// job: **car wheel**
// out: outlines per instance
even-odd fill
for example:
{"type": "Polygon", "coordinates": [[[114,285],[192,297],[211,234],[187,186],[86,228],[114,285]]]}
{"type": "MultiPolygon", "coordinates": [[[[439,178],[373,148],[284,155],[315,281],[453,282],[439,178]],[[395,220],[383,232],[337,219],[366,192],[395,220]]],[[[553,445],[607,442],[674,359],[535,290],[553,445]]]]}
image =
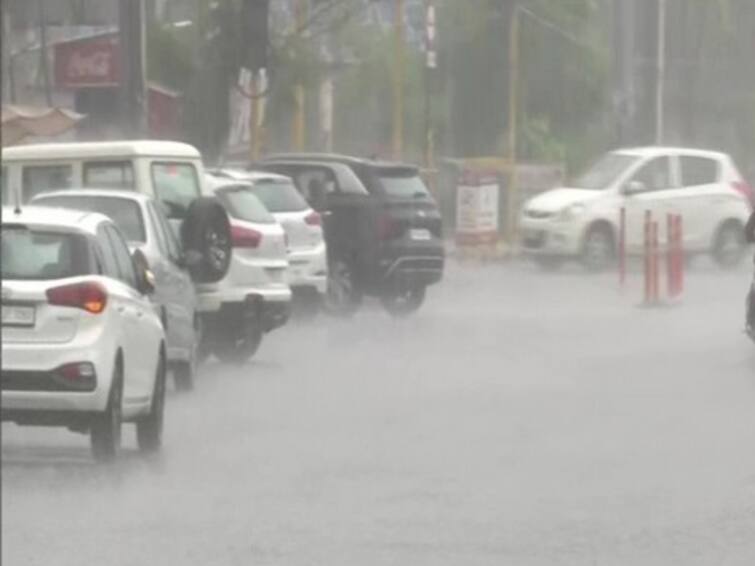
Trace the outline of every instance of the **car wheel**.
{"type": "Polygon", "coordinates": [[[162,442],[162,437],[164,418],[165,392],[166,386],[166,368],[165,357],[161,350],[156,371],[155,381],[150,412],[145,416],[140,418],[137,422],[137,442],[141,451],[146,452],[154,452],[160,449],[162,442]]]}
{"type": "Polygon", "coordinates": [[[188,262],[189,273],[195,283],[211,283],[219,281],[227,274],[230,264],[232,250],[231,245],[230,222],[226,211],[218,201],[211,197],[202,197],[193,201],[188,210],[186,218],[181,227],[182,240],[188,256],[195,256],[196,259],[188,262]]]}
{"type": "Polygon", "coordinates": [[[249,360],[256,354],[261,344],[264,333],[260,321],[256,320],[244,326],[246,327],[236,336],[230,335],[222,339],[218,339],[211,344],[212,352],[223,363],[241,364],[245,363],[249,360]]]}
{"type": "Polygon", "coordinates": [[[405,317],[417,311],[423,303],[426,295],[426,288],[423,286],[409,288],[405,290],[389,292],[381,297],[381,302],[385,310],[391,315],[395,317],[405,317]]]}
{"type": "Polygon", "coordinates": [[[322,298],[314,289],[312,293],[306,290],[293,290],[292,303],[292,311],[295,318],[301,320],[307,321],[315,319],[321,310],[322,302],[322,298]]]}
{"type": "Polygon", "coordinates": [[[588,230],[583,243],[582,254],[582,261],[585,267],[590,271],[597,272],[606,270],[613,264],[616,253],[614,239],[612,231],[607,226],[595,225],[588,230]]]}
{"type": "Polygon", "coordinates": [[[717,232],[713,247],[712,254],[714,260],[721,268],[728,269],[738,266],[746,255],[746,245],[744,231],[741,225],[735,221],[729,221],[722,225],[717,232]]]}
{"type": "Polygon", "coordinates": [[[110,461],[116,458],[121,442],[123,371],[121,363],[116,361],[106,410],[94,417],[91,427],[90,435],[92,456],[99,461],[110,461]]]}
{"type": "Polygon", "coordinates": [[[178,391],[191,391],[194,387],[194,379],[196,371],[196,362],[193,360],[183,360],[174,362],[172,370],[175,386],[178,391]]]}
{"type": "Polygon", "coordinates": [[[362,297],[360,292],[358,291],[353,270],[348,262],[340,260],[335,260],[330,264],[329,269],[326,296],[325,294],[324,308],[328,313],[337,316],[351,316],[357,311],[361,304],[362,297]]]}

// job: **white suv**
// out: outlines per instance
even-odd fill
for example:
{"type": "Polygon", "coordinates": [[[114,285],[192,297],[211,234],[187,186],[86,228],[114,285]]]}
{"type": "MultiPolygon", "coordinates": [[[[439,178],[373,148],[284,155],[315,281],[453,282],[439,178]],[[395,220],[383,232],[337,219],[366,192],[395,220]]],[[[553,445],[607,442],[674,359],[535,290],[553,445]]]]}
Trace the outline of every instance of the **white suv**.
{"type": "Polygon", "coordinates": [[[229,270],[225,277],[216,282],[197,285],[198,308],[203,320],[202,355],[213,354],[222,361],[243,363],[255,354],[265,333],[284,325],[290,316],[292,294],[288,282],[288,262],[286,252],[286,235],[282,227],[255,195],[249,183],[208,176],[205,185],[225,208],[229,216],[232,252],[229,270]]]}
{"type": "Polygon", "coordinates": [[[687,254],[709,253],[723,267],[735,265],[743,258],[746,250],[743,229],[751,211],[752,191],[737,170],[731,158],[723,153],[679,148],[645,147],[608,152],[567,188],[558,188],[536,196],[524,205],[520,219],[522,250],[543,266],[555,266],[570,258],[581,259],[589,269],[604,269],[615,257],[621,208],[625,209],[627,251],[636,254],[643,247],[644,219],[647,210],[658,221],[661,242],[666,240],[666,214],[682,214],[684,249],[687,254]]]}
{"type": "Polygon", "coordinates": [[[311,313],[316,310],[327,290],[327,253],[323,230],[321,215],[311,208],[289,177],[273,173],[235,169],[220,169],[209,172],[216,177],[248,182],[253,192],[280,223],[286,232],[288,240],[289,282],[298,308],[302,308],[311,313]]]}
{"type": "Polygon", "coordinates": [[[132,258],[121,234],[112,221],[103,215],[58,209],[30,207],[23,210],[2,208],[2,367],[0,379],[2,390],[2,420],[28,425],[66,426],[75,431],[90,432],[93,455],[100,460],[114,457],[120,444],[121,420],[136,422],[139,448],[149,451],[159,448],[161,441],[165,388],[166,355],[164,331],[160,319],[147,295],[153,290],[150,273],[137,267],[143,260],[138,250],[132,258]]]}

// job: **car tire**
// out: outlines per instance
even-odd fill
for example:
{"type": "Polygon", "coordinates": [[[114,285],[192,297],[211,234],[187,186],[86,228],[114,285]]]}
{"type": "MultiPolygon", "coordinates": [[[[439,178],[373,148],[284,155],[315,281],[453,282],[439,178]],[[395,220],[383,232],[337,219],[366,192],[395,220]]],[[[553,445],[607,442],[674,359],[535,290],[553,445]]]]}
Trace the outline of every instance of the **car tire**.
{"type": "Polygon", "coordinates": [[[193,281],[197,283],[213,283],[222,279],[227,273],[230,265],[232,249],[231,244],[230,222],[226,211],[217,199],[210,197],[201,197],[193,201],[189,208],[185,219],[181,226],[181,238],[188,256],[196,256],[196,260],[188,262],[188,268],[193,281]]]}
{"type": "Polygon", "coordinates": [[[121,443],[123,376],[123,369],[121,361],[116,361],[107,406],[104,412],[96,415],[93,419],[90,432],[91,449],[94,459],[101,462],[111,461],[116,458],[121,443]]]}
{"type": "Polygon", "coordinates": [[[164,412],[166,388],[166,368],[165,355],[161,349],[157,366],[151,406],[149,413],[138,420],[136,424],[137,428],[137,441],[139,448],[142,452],[156,452],[161,448],[164,419],[164,412]]]}
{"type": "Polygon", "coordinates": [[[173,372],[172,370],[176,390],[183,392],[187,392],[193,390],[194,386],[194,381],[196,370],[196,361],[192,359],[193,360],[181,360],[173,363],[173,372]]]}
{"type": "Polygon", "coordinates": [[[584,266],[588,271],[595,272],[601,272],[606,270],[614,263],[616,256],[616,247],[613,232],[609,226],[601,224],[597,224],[590,227],[587,231],[583,241],[581,259],[584,266]]]}
{"type": "Polygon", "coordinates": [[[362,296],[357,286],[354,270],[349,262],[342,260],[335,260],[330,263],[328,275],[327,289],[323,304],[324,310],[329,314],[342,317],[349,317],[354,315],[361,305],[362,300],[362,296]]]}
{"type": "Polygon", "coordinates": [[[732,220],[726,222],[717,230],[711,253],[714,261],[717,265],[723,269],[731,269],[740,265],[746,254],[747,247],[743,227],[739,222],[732,220]]]}
{"type": "Polygon", "coordinates": [[[295,318],[302,321],[310,321],[315,319],[320,312],[322,307],[322,297],[314,290],[310,293],[308,289],[302,290],[294,289],[292,295],[292,311],[295,318]]]}
{"type": "Polygon", "coordinates": [[[392,316],[398,318],[409,316],[418,310],[424,302],[426,294],[426,287],[422,286],[418,286],[400,291],[396,291],[390,292],[381,296],[381,303],[386,311],[392,316]]]}
{"type": "Polygon", "coordinates": [[[264,333],[262,326],[259,320],[256,320],[244,326],[241,332],[235,336],[231,335],[224,338],[219,338],[211,343],[211,349],[216,358],[222,362],[239,365],[246,363],[257,353],[261,344],[264,333]]]}

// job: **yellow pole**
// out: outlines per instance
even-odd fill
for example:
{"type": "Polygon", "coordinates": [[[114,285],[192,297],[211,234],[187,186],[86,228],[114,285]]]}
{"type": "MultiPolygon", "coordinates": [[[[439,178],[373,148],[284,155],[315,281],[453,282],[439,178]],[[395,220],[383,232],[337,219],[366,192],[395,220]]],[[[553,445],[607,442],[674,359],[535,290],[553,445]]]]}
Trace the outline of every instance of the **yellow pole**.
{"type": "Polygon", "coordinates": [[[393,104],[393,141],[392,146],[394,159],[401,160],[403,152],[403,85],[404,63],[404,0],[395,0],[395,29],[394,34],[395,38],[394,57],[393,104]]]}
{"type": "Polygon", "coordinates": [[[508,116],[509,120],[508,141],[508,161],[509,167],[507,209],[507,237],[509,245],[513,245],[517,235],[517,229],[519,194],[517,183],[516,158],[517,154],[517,123],[518,101],[519,63],[519,10],[515,0],[512,10],[509,37],[510,41],[509,50],[509,101],[508,116]]]}
{"type": "Polygon", "coordinates": [[[252,162],[257,162],[260,156],[261,134],[259,121],[260,103],[260,99],[257,97],[259,84],[258,79],[258,72],[251,72],[250,91],[254,97],[250,101],[250,110],[249,118],[250,122],[249,126],[250,136],[250,156],[252,162]]]}
{"type": "MultiPolygon", "coordinates": [[[[304,149],[306,133],[305,110],[306,96],[304,86],[301,82],[296,84],[294,93],[295,105],[295,109],[293,123],[293,145],[295,150],[300,151],[304,149]]],[[[296,5],[296,24],[298,29],[302,30],[306,24],[307,16],[307,0],[297,0],[296,5]]]]}

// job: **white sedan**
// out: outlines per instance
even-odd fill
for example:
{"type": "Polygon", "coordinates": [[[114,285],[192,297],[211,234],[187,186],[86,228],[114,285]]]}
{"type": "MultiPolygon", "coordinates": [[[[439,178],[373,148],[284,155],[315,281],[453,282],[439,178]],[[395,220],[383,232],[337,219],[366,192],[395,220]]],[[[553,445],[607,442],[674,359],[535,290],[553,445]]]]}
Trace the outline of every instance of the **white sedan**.
{"type": "Polygon", "coordinates": [[[118,452],[122,421],[136,422],[139,447],[145,451],[156,451],[161,444],[165,390],[165,337],[161,321],[148,296],[153,290],[152,276],[147,269],[137,267],[145,260],[130,255],[123,237],[111,220],[100,214],[34,207],[22,210],[3,207],[2,214],[2,419],[24,425],[64,426],[79,432],[90,432],[93,456],[100,460],[112,459],[118,452]]]}

